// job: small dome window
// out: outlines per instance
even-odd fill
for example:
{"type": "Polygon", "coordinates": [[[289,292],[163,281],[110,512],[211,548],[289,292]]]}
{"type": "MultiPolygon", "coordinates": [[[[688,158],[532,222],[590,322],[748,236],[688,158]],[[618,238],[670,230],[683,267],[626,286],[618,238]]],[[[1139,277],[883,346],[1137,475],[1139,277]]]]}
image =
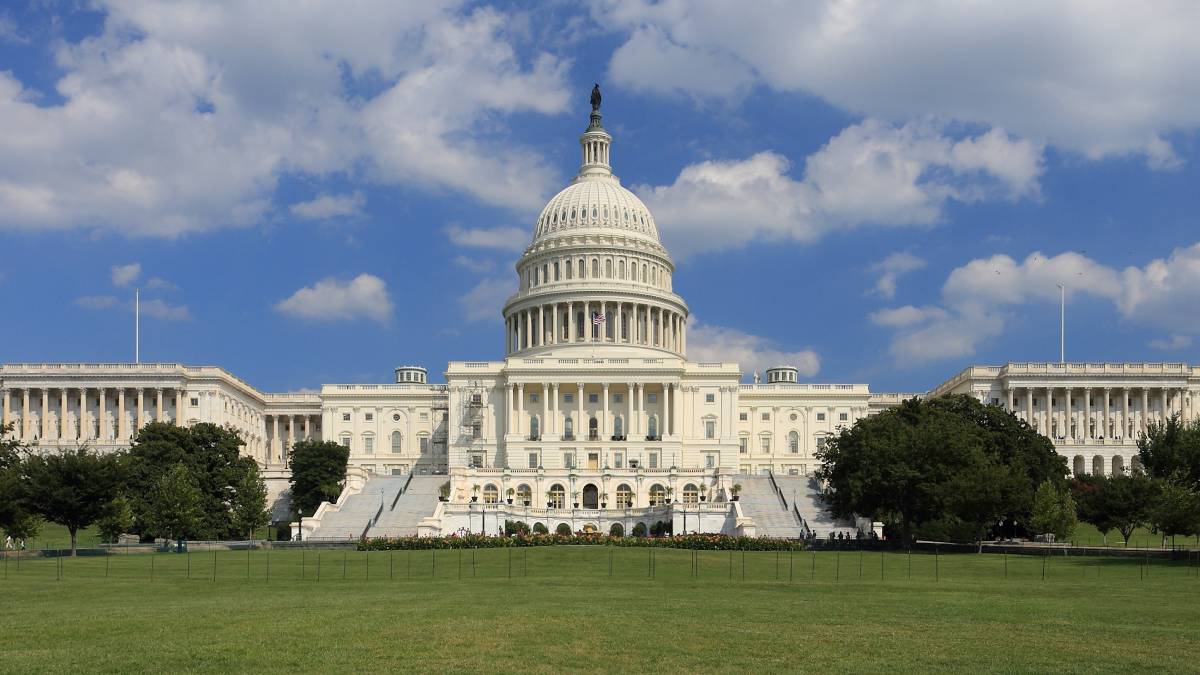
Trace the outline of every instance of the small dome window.
{"type": "Polygon", "coordinates": [[[571,219],[573,222],[576,218],[576,214],[577,215],[576,209],[572,208],[571,215],[571,219]]]}
{"type": "Polygon", "coordinates": [[[592,218],[595,219],[598,217],[598,213],[596,208],[593,205],[592,212],[592,218]]]}

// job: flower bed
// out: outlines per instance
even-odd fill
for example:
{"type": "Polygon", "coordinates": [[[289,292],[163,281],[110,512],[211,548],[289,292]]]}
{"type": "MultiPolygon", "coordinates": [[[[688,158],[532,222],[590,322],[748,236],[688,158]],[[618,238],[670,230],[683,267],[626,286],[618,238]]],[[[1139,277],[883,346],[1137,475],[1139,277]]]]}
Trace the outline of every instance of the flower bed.
{"type": "Polygon", "coordinates": [[[523,547],[573,545],[602,545],[628,547],[651,547],[705,550],[738,550],[761,551],[784,550],[805,550],[804,541],[774,538],[740,537],[712,534],[698,534],[663,537],[619,537],[600,534],[575,533],[570,535],[550,534],[518,534],[510,536],[500,536],[473,534],[438,537],[395,537],[364,539],[359,542],[358,549],[371,551],[388,550],[410,550],[523,547]]]}

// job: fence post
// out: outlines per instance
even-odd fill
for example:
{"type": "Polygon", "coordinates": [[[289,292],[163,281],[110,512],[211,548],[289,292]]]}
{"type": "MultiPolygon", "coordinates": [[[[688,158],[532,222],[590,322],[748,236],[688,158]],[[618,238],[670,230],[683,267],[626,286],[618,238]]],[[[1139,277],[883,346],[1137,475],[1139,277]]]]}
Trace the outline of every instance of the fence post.
{"type": "Polygon", "coordinates": [[[248,581],[250,578],[250,559],[251,549],[248,545],[247,549],[246,564],[246,577],[248,581]]]}
{"type": "Polygon", "coordinates": [[[733,564],[733,549],[729,549],[729,579],[732,580],[733,564]]]}
{"type": "Polygon", "coordinates": [[[347,563],[348,551],[343,550],[343,563],[342,570],[343,574],[342,579],[344,580],[346,579],[347,563]]]}
{"type": "Polygon", "coordinates": [[[267,546],[266,551],[266,583],[269,584],[270,576],[270,556],[271,548],[267,546]]]}
{"type": "MultiPolygon", "coordinates": [[[[110,556],[111,552],[110,549],[105,549],[105,578],[107,579],[109,576],[109,568],[110,556]]],[[[5,559],[6,564],[5,571],[6,579],[7,577],[7,555],[5,559]]]]}
{"type": "Polygon", "coordinates": [[[364,558],[365,581],[369,581],[369,551],[363,550],[364,558]]]}
{"type": "Polygon", "coordinates": [[[319,550],[318,552],[316,568],[316,580],[319,584],[320,580],[321,560],[321,554],[319,550]]]}
{"type": "Polygon", "coordinates": [[[186,553],[186,579],[190,580],[190,545],[186,553]]]}
{"type": "Polygon", "coordinates": [[[1044,583],[1046,576],[1046,566],[1049,555],[1048,550],[1046,550],[1043,555],[1042,576],[1042,580],[1044,583]]]}
{"type": "Polygon", "coordinates": [[[935,583],[940,582],[939,550],[939,547],[935,544],[935,583]]]}
{"type": "Polygon", "coordinates": [[[861,582],[862,578],[862,572],[864,551],[860,541],[859,548],[860,555],[859,557],[858,574],[858,578],[861,582]]]}
{"type": "Polygon", "coordinates": [[[816,554],[816,550],[814,549],[811,555],[810,581],[810,582],[815,581],[815,570],[816,554]]]}
{"type": "Polygon", "coordinates": [[[153,582],[154,578],[154,567],[155,559],[152,553],[150,560],[151,565],[150,566],[150,581],[153,582]]]}
{"type": "Polygon", "coordinates": [[[214,547],[213,554],[213,574],[212,581],[215,582],[217,577],[217,551],[214,547]]]}
{"type": "Polygon", "coordinates": [[[835,557],[835,582],[838,582],[840,579],[840,548],[836,550],[835,557]]]}

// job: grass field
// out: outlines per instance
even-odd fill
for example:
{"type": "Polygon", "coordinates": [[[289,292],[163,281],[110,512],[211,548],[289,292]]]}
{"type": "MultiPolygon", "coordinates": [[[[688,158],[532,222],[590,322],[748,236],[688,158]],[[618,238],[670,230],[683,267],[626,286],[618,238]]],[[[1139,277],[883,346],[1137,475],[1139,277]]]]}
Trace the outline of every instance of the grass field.
{"type": "Polygon", "coordinates": [[[7,560],[0,586],[8,605],[0,620],[0,669],[7,671],[293,670],[582,671],[917,670],[1194,671],[1200,639],[1200,575],[1184,563],[1114,559],[881,553],[739,553],[583,546],[554,548],[379,552],[290,550],[39,559],[7,560]]]}

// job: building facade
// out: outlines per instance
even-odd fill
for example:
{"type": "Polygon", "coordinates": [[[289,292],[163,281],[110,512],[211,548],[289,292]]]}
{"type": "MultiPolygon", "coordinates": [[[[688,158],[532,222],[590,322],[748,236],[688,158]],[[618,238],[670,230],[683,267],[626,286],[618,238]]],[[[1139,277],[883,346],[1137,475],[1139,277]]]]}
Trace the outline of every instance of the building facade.
{"type": "MultiPolygon", "coordinates": [[[[867,385],[800,383],[796,368],[782,364],[746,385],[738,363],[688,361],[688,305],[673,289],[674,261],[661,242],[653,215],[613,174],[610,163],[611,138],[595,108],[580,140],[581,168],[572,182],[548,202],[535,224],[532,240],[516,265],[517,290],[502,306],[504,359],[449,362],[442,384],[430,384],[424,367],[401,366],[390,384],[326,384],[316,393],[263,393],[219,367],[166,364],[13,364],[0,366],[3,423],[13,423],[15,436],[43,448],[86,443],[103,448],[127,447],[139,427],[153,420],[187,425],[206,421],[235,428],[266,474],[273,498],[286,488],[288,448],[300,439],[334,440],[350,448],[351,477],[345,498],[325,511],[336,512],[356,493],[371,492],[373,477],[434,476],[449,491],[419,527],[422,533],[489,529],[474,505],[495,505],[493,528],[504,518],[568,522],[602,529],[611,524],[685,519],[684,530],[753,532],[753,516],[733,499],[735,486],[766,476],[786,511],[790,502],[774,477],[809,477],[817,468],[816,452],[838,430],[920,393],[872,393],[867,385]]],[[[971,366],[927,394],[965,393],[1013,411],[1052,439],[1075,473],[1118,473],[1135,468],[1135,438],[1148,424],[1174,414],[1194,419],[1200,371],[1184,364],[1059,364],[1011,363],[1004,366],[971,366]]],[[[384,508],[385,481],[379,481],[379,512],[384,508]]],[[[800,503],[789,506],[801,522],[800,503]]]]}

